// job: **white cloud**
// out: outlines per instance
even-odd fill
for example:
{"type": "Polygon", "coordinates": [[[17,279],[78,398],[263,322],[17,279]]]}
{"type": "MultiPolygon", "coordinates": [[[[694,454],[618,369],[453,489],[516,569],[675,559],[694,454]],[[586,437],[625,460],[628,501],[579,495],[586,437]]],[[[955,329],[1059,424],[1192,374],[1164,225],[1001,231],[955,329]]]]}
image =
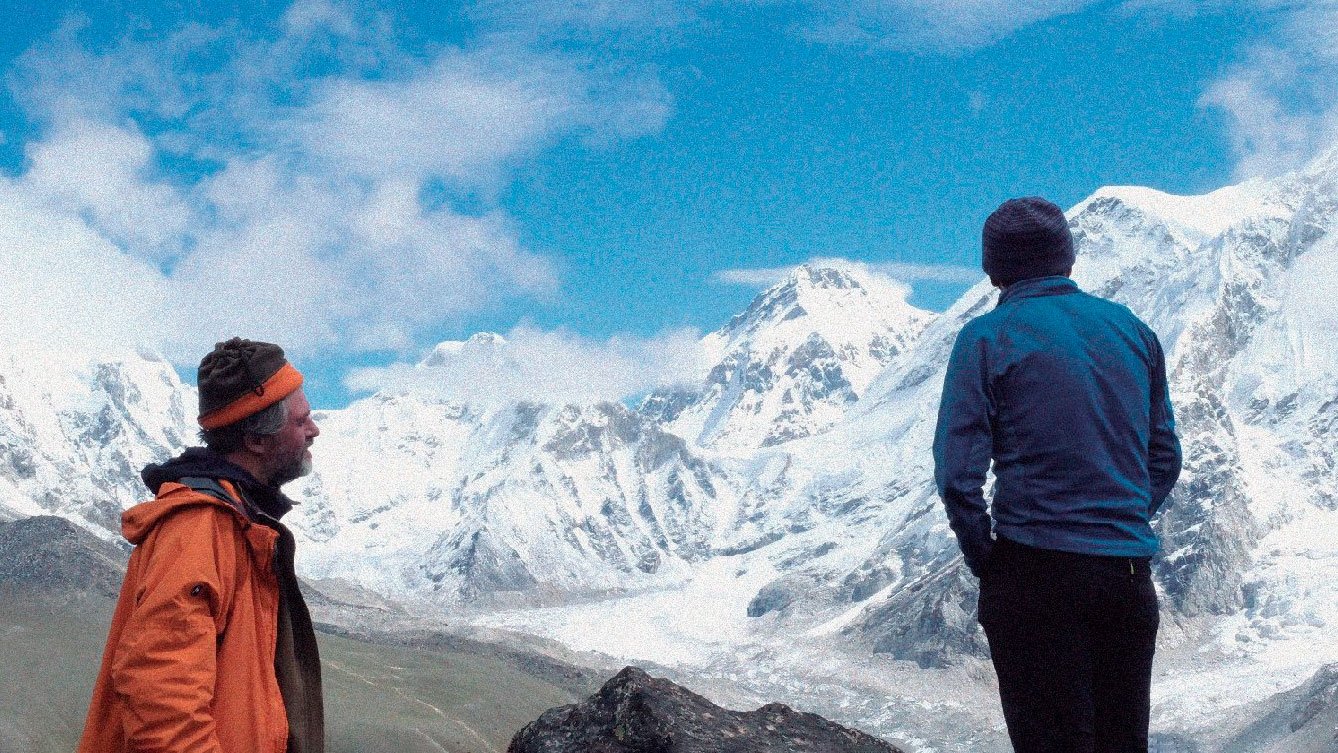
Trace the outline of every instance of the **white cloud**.
{"type": "Polygon", "coordinates": [[[209,291],[230,290],[245,304],[201,311],[195,321],[202,334],[233,329],[266,334],[300,354],[329,349],[363,350],[412,349],[423,333],[442,322],[508,296],[550,296],[558,284],[550,262],[521,250],[508,221],[496,212],[478,218],[424,209],[416,199],[417,187],[412,181],[378,183],[366,188],[355,181],[332,184],[323,179],[290,175],[271,160],[252,162],[238,160],[205,185],[223,222],[201,238],[194,252],[182,260],[172,277],[185,290],[209,297],[209,291]]]}
{"type": "Polygon", "coordinates": [[[495,170],[543,146],[561,133],[577,130],[596,134],[600,138],[638,136],[660,129],[669,115],[668,93],[655,81],[633,76],[617,83],[591,77],[575,59],[532,53],[503,44],[492,48],[442,51],[431,64],[392,80],[336,79],[316,83],[310,105],[296,111],[280,128],[298,134],[302,152],[319,157],[329,168],[369,177],[436,177],[471,183],[486,180],[495,170]]]}
{"type": "Polygon", "coordinates": [[[27,154],[30,164],[22,184],[49,204],[90,218],[94,227],[117,245],[133,250],[139,256],[161,262],[178,254],[189,237],[194,213],[179,190],[154,176],[154,146],[139,131],[81,119],[59,123],[46,140],[32,145],[27,154]]]}
{"type": "Polygon", "coordinates": [[[916,282],[957,283],[972,285],[980,281],[984,276],[983,270],[977,268],[954,265],[937,265],[890,262],[870,263],[870,269],[908,284],[916,282]]]}
{"type": "Polygon", "coordinates": [[[27,144],[28,164],[0,190],[0,247],[7,256],[28,255],[4,280],[14,301],[7,330],[34,343],[69,337],[76,331],[125,347],[148,344],[183,362],[194,361],[202,344],[234,333],[277,341],[296,354],[420,348],[424,334],[475,310],[519,297],[551,298],[559,286],[552,261],[523,249],[510,218],[489,202],[467,215],[420,200],[432,179],[473,188],[499,183],[515,163],[571,132],[615,138],[661,127],[668,100],[652,81],[620,85],[565,53],[521,53],[507,40],[481,40],[466,49],[444,48],[421,60],[397,46],[382,19],[328,0],[298,0],[271,33],[193,25],[143,41],[131,39],[97,52],[81,43],[85,22],[66,23],[54,38],[26,53],[11,75],[11,87],[41,133],[27,144]],[[61,316],[51,322],[27,321],[44,313],[43,298],[58,302],[61,316]],[[188,171],[172,173],[166,164],[186,164],[188,171]]]}
{"type": "Polygon", "coordinates": [[[777,284],[793,273],[796,267],[789,266],[785,267],[753,268],[743,268],[717,271],[712,277],[712,281],[719,283],[739,285],[749,287],[760,288],[767,287],[777,284]]]}
{"type": "Polygon", "coordinates": [[[170,291],[155,266],[128,256],[85,222],[64,212],[57,212],[12,180],[0,180],[0,281],[0,300],[4,301],[4,315],[0,317],[0,338],[6,350],[54,350],[109,355],[141,344],[161,348],[173,327],[170,291]]]}
{"type": "Polygon", "coordinates": [[[805,2],[813,20],[805,27],[807,36],[817,41],[865,46],[877,49],[952,52],[980,48],[1001,40],[1018,30],[1053,17],[1074,13],[1094,4],[1095,0],[927,0],[846,0],[837,3],[805,2]]]}
{"type": "Polygon", "coordinates": [[[472,4],[471,15],[493,27],[512,33],[541,36],[597,34],[604,37],[621,32],[639,34],[677,30],[701,21],[698,11],[711,4],[711,0],[640,0],[633,2],[621,0],[511,0],[478,0],[472,4]]]}
{"type": "Polygon", "coordinates": [[[302,137],[304,149],[328,161],[331,167],[368,176],[448,177],[462,181],[535,147],[556,131],[556,127],[576,122],[583,105],[575,72],[543,69],[539,61],[504,69],[490,68],[464,53],[448,52],[439,57],[431,68],[408,80],[391,82],[342,79],[319,84],[314,103],[297,114],[295,125],[302,137]]]}
{"type": "MultiPolygon", "coordinates": [[[[1225,114],[1228,137],[1237,159],[1236,172],[1238,178],[1274,175],[1303,166],[1317,154],[1338,144],[1338,92],[1331,84],[1338,74],[1338,3],[1327,1],[1291,4],[1278,9],[1282,20],[1263,37],[1241,50],[1239,61],[1207,86],[1199,101],[1201,107],[1216,109],[1225,114]]],[[[1262,0],[1263,6],[1274,8],[1273,0],[1262,0]]]]}
{"type": "Polygon", "coordinates": [[[557,404],[582,404],[626,399],[666,385],[700,383],[710,367],[698,333],[686,329],[647,338],[621,336],[599,341],[564,331],[546,332],[521,326],[504,337],[480,335],[463,342],[442,343],[418,365],[401,364],[353,370],[346,381],[348,387],[360,391],[412,392],[475,405],[491,405],[521,400],[557,404]]]}
{"type": "Polygon", "coordinates": [[[774,23],[777,17],[791,18],[791,31],[814,42],[883,50],[954,53],[988,46],[1023,28],[1057,16],[1073,13],[1096,4],[1098,0],[813,0],[648,0],[630,3],[611,0],[481,0],[475,3],[475,15],[483,22],[506,33],[527,37],[590,38],[598,35],[601,45],[643,48],[678,38],[688,32],[719,28],[721,15],[732,14],[745,23],[774,23]]]}
{"type": "MultiPolygon", "coordinates": [[[[805,263],[812,265],[854,266],[898,281],[907,285],[920,282],[975,284],[983,278],[983,272],[977,269],[951,265],[935,265],[892,262],[880,262],[870,263],[828,258],[816,258],[805,263]]],[[[715,273],[712,278],[713,282],[761,288],[777,284],[794,272],[797,266],[723,270],[715,273]]]]}
{"type": "Polygon", "coordinates": [[[326,0],[297,0],[283,13],[282,22],[287,33],[299,36],[325,30],[342,37],[353,37],[357,35],[356,21],[348,9],[326,0]]]}

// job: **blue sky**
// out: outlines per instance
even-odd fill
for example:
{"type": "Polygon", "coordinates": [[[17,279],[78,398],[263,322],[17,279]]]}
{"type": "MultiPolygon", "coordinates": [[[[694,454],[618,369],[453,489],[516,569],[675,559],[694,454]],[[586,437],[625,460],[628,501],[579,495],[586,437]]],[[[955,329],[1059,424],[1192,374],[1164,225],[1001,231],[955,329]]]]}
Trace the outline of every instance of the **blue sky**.
{"type": "Polygon", "coordinates": [[[164,354],[187,372],[214,341],[236,334],[281,342],[309,376],[308,393],[318,407],[339,407],[388,365],[418,361],[435,343],[485,331],[506,333],[527,357],[563,363],[578,392],[614,399],[681,377],[694,340],[740,311],[777,270],[821,257],[864,262],[902,279],[916,305],[941,310],[977,278],[980,223],[1011,195],[1040,194],[1069,207],[1102,185],[1136,183],[1175,193],[1202,193],[1244,178],[1285,171],[1335,143],[1338,88],[1338,21],[1334,3],[1164,0],[939,3],[926,0],[676,0],[386,5],[300,0],[291,4],[6,3],[0,127],[0,294],[13,303],[5,334],[11,342],[107,351],[143,346],[164,354]]]}

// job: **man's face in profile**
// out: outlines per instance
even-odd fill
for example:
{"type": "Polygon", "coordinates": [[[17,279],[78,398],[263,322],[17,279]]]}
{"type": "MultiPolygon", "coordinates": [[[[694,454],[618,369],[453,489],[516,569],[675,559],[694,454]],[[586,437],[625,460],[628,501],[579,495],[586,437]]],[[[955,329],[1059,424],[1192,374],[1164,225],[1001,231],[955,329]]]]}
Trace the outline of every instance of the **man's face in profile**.
{"type": "Polygon", "coordinates": [[[298,389],[286,398],[287,419],[278,433],[268,438],[267,464],[271,469],[271,484],[278,486],[310,473],[312,469],[312,456],[309,448],[320,432],[313,419],[309,403],[302,390],[298,389]]]}

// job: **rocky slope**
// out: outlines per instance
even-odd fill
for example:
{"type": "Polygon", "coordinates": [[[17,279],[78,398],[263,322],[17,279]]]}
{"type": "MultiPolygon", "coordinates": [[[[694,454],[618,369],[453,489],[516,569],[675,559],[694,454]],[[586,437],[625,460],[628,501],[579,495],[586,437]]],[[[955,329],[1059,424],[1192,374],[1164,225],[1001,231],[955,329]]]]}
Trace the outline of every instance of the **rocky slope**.
{"type": "Polygon", "coordinates": [[[43,515],[0,524],[0,581],[10,586],[18,586],[57,593],[91,593],[113,598],[119,593],[127,555],[126,550],[96,537],[62,517],[43,515]]]}
{"type": "Polygon", "coordinates": [[[1223,753],[1318,753],[1338,749],[1338,664],[1328,664],[1300,686],[1269,699],[1257,711],[1257,718],[1222,744],[1219,749],[1223,753]]]}

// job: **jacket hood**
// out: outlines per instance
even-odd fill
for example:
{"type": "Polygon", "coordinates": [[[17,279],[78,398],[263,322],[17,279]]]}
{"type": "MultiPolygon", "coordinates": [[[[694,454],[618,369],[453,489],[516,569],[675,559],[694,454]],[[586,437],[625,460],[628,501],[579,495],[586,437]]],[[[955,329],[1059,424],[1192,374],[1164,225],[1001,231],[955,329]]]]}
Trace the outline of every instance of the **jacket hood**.
{"type": "Polygon", "coordinates": [[[204,505],[215,505],[228,510],[246,521],[246,516],[241,510],[220,499],[196,492],[186,487],[179,487],[153,500],[136,505],[123,512],[121,518],[123,537],[133,545],[139,546],[159,523],[177,510],[188,507],[204,505]]]}

